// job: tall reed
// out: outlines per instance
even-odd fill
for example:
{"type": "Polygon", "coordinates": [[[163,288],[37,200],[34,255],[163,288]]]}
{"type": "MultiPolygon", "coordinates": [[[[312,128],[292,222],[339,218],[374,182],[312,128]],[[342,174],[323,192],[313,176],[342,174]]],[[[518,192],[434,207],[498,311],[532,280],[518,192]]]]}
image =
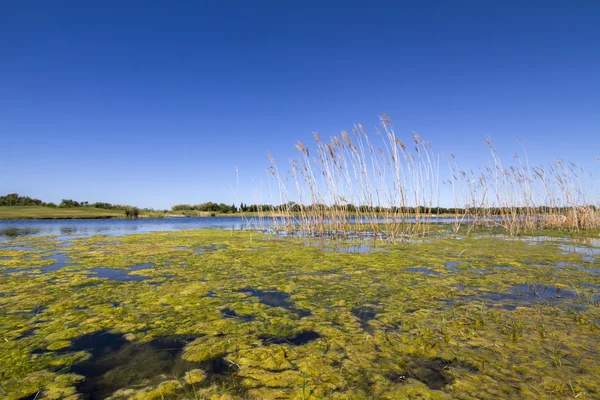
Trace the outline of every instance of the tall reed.
{"type": "Polygon", "coordinates": [[[325,142],[318,133],[314,133],[315,151],[299,141],[295,146],[301,155],[291,161],[289,173],[281,173],[274,157],[268,153],[271,164],[268,170],[270,178],[270,186],[276,190],[274,205],[266,216],[277,217],[271,221],[270,228],[280,231],[297,232],[312,236],[343,236],[370,235],[391,241],[411,239],[427,235],[440,228],[438,217],[440,211],[452,212],[451,227],[456,233],[464,228],[468,234],[477,226],[503,230],[513,235],[537,229],[549,228],[576,230],[600,227],[600,220],[595,206],[590,204],[581,178],[583,171],[574,164],[559,159],[551,166],[531,166],[523,145],[523,156],[513,155],[516,165],[505,166],[498,152],[488,138],[485,143],[490,153],[491,164],[478,170],[465,170],[460,168],[455,156],[451,154],[447,169],[441,172],[449,178],[441,180],[440,155],[434,153],[431,144],[415,133],[408,145],[396,136],[392,120],[383,113],[380,118],[381,128],[371,137],[360,124],[349,133],[344,131],[325,142]],[[440,206],[440,181],[450,188],[454,208],[444,208],[440,206]]]}

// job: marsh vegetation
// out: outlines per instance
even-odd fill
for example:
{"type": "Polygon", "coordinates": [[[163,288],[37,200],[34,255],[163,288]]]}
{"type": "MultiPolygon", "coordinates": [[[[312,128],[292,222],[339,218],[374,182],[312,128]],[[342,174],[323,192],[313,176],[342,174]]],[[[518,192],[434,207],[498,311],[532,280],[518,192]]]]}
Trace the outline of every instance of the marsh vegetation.
{"type": "Polygon", "coordinates": [[[430,398],[434,399],[559,398],[596,398],[600,396],[598,335],[600,331],[600,237],[596,231],[567,235],[549,231],[532,236],[490,235],[488,230],[473,230],[468,237],[447,227],[445,233],[400,243],[366,240],[347,241],[281,237],[249,231],[210,230],[148,233],[119,236],[21,236],[0,244],[0,390],[6,399],[211,399],[430,398]]]}
{"type": "Polygon", "coordinates": [[[269,154],[271,165],[268,170],[274,189],[270,196],[275,205],[263,216],[284,216],[279,229],[289,232],[296,231],[311,235],[329,235],[352,236],[365,231],[379,236],[392,242],[430,233],[440,213],[452,215],[453,229],[457,232],[465,226],[468,233],[476,227],[499,228],[512,235],[543,229],[554,229],[576,231],[600,227],[600,214],[597,210],[598,193],[594,193],[597,178],[592,171],[585,171],[574,163],[559,158],[551,165],[530,165],[525,148],[512,154],[513,164],[506,164],[490,140],[485,140],[491,162],[479,168],[462,168],[453,153],[444,156],[434,151],[430,143],[415,133],[409,142],[404,142],[396,135],[392,121],[387,115],[381,114],[381,129],[371,134],[358,124],[350,133],[345,131],[325,141],[315,132],[315,149],[298,141],[296,146],[301,156],[290,161],[289,169],[279,167],[273,155],[269,154]],[[446,198],[453,200],[454,205],[441,207],[441,190],[446,190],[446,198]]]}

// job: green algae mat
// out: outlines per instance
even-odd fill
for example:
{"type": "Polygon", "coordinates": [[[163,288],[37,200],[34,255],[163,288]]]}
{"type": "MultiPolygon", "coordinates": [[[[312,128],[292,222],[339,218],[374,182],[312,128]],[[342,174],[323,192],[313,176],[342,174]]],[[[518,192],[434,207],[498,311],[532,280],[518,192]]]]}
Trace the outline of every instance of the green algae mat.
{"type": "Polygon", "coordinates": [[[207,230],[108,237],[98,236],[60,241],[53,237],[23,238],[0,244],[0,399],[397,399],[600,398],[600,241],[597,236],[572,238],[548,236],[513,238],[484,235],[466,238],[450,236],[409,243],[337,242],[282,238],[252,232],[207,230]]]}

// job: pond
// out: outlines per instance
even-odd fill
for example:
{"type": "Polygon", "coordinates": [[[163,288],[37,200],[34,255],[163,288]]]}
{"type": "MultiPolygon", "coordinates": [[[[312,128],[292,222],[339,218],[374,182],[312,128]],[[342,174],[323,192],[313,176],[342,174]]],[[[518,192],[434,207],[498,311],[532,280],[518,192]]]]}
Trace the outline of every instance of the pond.
{"type": "Polygon", "coordinates": [[[150,222],[138,230],[126,228],[145,221],[77,221],[67,236],[60,228],[65,221],[44,222],[23,236],[9,237],[0,246],[0,397],[12,400],[40,398],[85,399],[170,399],[225,398],[234,399],[411,398],[464,399],[600,397],[600,347],[600,261],[596,258],[599,243],[595,237],[542,239],[497,237],[483,234],[472,237],[439,236],[429,240],[392,244],[380,241],[316,242],[307,239],[281,237],[237,229],[235,220],[225,219],[220,229],[198,229],[200,222],[150,222]]]}
{"type": "MultiPolygon", "coordinates": [[[[85,237],[100,234],[110,236],[117,236],[136,233],[160,232],[205,229],[214,229],[237,230],[249,228],[268,228],[282,223],[283,219],[269,217],[257,218],[251,217],[245,218],[233,217],[197,217],[173,218],[107,219],[76,219],[38,220],[0,220],[0,241],[7,241],[19,237],[58,235],[60,239],[71,239],[75,237],[85,237]]],[[[431,220],[437,223],[451,223],[454,218],[446,217],[431,217],[431,220]]],[[[405,218],[405,222],[416,222],[415,218],[405,218]]],[[[360,218],[364,222],[376,219],[360,218]]],[[[350,222],[355,220],[351,217],[350,222]]]]}
{"type": "Polygon", "coordinates": [[[154,219],[149,218],[135,219],[84,219],[62,220],[0,220],[0,240],[7,241],[17,237],[23,237],[53,235],[58,235],[63,239],[71,239],[75,237],[85,237],[100,234],[110,236],[117,236],[136,233],[175,231],[205,229],[241,229],[248,225],[249,221],[238,217],[191,217],[189,218],[176,218],[154,219]]]}

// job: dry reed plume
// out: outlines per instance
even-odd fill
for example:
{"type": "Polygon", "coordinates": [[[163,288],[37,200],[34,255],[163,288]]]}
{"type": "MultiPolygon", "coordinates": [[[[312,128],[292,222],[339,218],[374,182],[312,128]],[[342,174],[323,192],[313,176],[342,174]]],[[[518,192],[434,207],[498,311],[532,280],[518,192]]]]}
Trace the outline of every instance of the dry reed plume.
{"type": "Polygon", "coordinates": [[[505,166],[489,138],[485,142],[491,154],[491,164],[477,171],[461,169],[455,157],[451,153],[444,179],[440,176],[440,156],[433,152],[431,144],[415,133],[408,144],[396,137],[392,120],[383,113],[380,118],[381,127],[372,139],[361,125],[356,125],[352,131],[333,136],[327,143],[315,132],[315,151],[299,141],[295,145],[301,156],[291,161],[289,173],[282,174],[273,156],[268,154],[271,164],[268,170],[279,204],[260,217],[276,217],[271,222],[270,229],[297,232],[312,236],[338,236],[349,237],[368,234],[391,241],[402,240],[427,235],[441,226],[440,212],[448,214],[443,221],[450,223],[455,233],[464,228],[468,234],[476,227],[498,228],[512,235],[539,229],[563,229],[574,230],[599,228],[600,219],[595,207],[586,196],[583,170],[574,164],[560,159],[550,166],[530,166],[523,146],[524,157],[513,154],[516,165],[505,166]],[[440,181],[448,187],[454,204],[452,208],[440,208],[440,181]]]}

